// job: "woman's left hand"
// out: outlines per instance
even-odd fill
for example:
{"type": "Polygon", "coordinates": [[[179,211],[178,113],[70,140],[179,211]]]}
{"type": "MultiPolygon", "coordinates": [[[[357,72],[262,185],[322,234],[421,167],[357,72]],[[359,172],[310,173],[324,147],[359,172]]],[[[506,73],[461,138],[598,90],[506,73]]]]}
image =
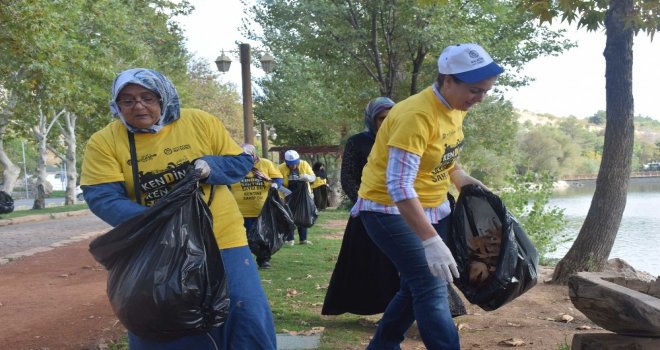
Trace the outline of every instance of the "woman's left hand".
{"type": "Polygon", "coordinates": [[[485,191],[493,192],[479,180],[467,174],[461,167],[452,171],[449,174],[451,179],[455,187],[460,190],[464,186],[470,184],[476,185],[482,187],[485,191]]]}

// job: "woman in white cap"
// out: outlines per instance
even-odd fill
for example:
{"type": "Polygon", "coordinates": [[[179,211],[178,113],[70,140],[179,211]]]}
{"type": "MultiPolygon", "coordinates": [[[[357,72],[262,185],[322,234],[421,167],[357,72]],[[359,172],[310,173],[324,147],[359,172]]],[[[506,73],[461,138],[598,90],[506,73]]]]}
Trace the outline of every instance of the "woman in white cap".
{"type": "MultiPolygon", "coordinates": [[[[287,150],[284,155],[285,163],[279,165],[278,168],[283,176],[283,186],[295,191],[295,186],[299,186],[304,185],[311,194],[311,189],[309,184],[314,182],[316,179],[313,169],[307,161],[301,160],[299,154],[294,150],[287,150]]],[[[312,244],[307,238],[307,227],[297,226],[297,230],[299,235],[299,244],[312,244]]],[[[290,246],[294,245],[294,234],[292,231],[285,239],[285,244],[290,246]]]]}
{"type": "Polygon", "coordinates": [[[458,164],[458,158],[463,142],[462,124],[468,109],[482,100],[503,70],[482,47],[476,44],[459,44],[444,48],[438,60],[439,73],[435,83],[423,91],[396,104],[391,110],[378,132],[363,173],[357,202],[351,211],[353,215],[359,214],[370,238],[392,262],[400,273],[401,287],[388,306],[367,349],[399,349],[408,328],[416,321],[423,341],[427,349],[459,349],[461,344],[449,309],[447,283],[452,283],[458,272],[454,258],[442,238],[449,233],[451,209],[446,197],[451,183],[458,189],[467,184],[483,185],[480,181],[468,175],[458,164]]]}

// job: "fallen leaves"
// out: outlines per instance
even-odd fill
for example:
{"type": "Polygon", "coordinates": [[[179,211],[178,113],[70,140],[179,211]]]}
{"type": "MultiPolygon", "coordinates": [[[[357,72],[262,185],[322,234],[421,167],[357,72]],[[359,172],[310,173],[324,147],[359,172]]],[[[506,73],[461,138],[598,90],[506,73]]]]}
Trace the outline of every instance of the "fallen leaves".
{"type": "Polygon", "coordinates": [[[526,344],[527,343],[523,340],[519,338],[508,338],[510,339],[503,340],[498,343],[498,344],[507,346],[514,347],[525,346],[526,344]]]}

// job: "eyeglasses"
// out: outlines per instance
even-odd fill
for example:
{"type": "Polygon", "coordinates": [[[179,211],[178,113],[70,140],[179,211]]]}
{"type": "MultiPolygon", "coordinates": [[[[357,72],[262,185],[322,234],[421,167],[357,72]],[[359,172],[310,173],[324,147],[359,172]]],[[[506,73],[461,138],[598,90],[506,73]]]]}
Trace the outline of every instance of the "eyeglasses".
{"type": "Polygon", "coordinates": [[[140,95],[140,99],[132,99],[118,100],[117,103],[121,108],[128,109],[132,108],[139,102],[145,107],[149,107],[154,105],[160,102],[160,98],[154,94],[144,94],[140,95]]]}

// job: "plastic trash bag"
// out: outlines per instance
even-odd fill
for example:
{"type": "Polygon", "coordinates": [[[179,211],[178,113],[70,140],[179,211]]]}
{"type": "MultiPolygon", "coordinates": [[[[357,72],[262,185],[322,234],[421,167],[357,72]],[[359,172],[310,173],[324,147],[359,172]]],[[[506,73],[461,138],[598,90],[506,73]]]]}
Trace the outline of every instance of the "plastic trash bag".
{"type": "Polygon", "coordinates": [[[517,221],[508,211],[498,196],[475,185],[462,186],[455,208],[449,245],[456,262],[461,277],[454,281],[468,301],[487,311],[494,310],[523,294],[537,283],[538,273],[538,252],[517,221]]]}
{"type": "Polygon", "coordinates": [[[260,213],[256,221],[251,227],[247,235],[249,246],[253,254],[258,258],[268,258],[282,247],[284,240],[284,236],[295,229],[292,214],[288,206],[284,203],[279,194],[277,189],[270,188],[267,197],[260,213]]]}
{"type": "Polygon", "coordinates": [[[308,190],[306,183],[299,181],[289,181],[290,189],[294,192],[286,198],[287,203],[293,215],[294,224],[303,227],[309,227],[313,226],[318,216],[318,212],[313,199],[308,190]],[[300,182],[297,185],[296,182],[300,182]]]}
{"type": "Polygon", "coordinates": [[[0,191],[0,214],[6,214],[10,213],[14,211],[14,201],[12,197],[8,193],[4,191],[0,191]]]}
{"type": "Polygon", "coordinates": [[[330,188],[326,185],[322,185],[313,189],[314,198],[314,202],[316,207],[319,211],[325,210],[328,206],[328,188],[330,188]]]}
{"type": "Polygon", "coordinates": [[[222,260],[213,232],[212,216],[208,207],[204,201],[198,184],[199,172],[190,167],[186,176],[164,197],[159,200],[155,205],[139,215],[128,220],[90,243],[90,251],[94,258],[108,270],[107,291],[114,313],[126,328],[137,336],[156,341],[165,341],[184,336],[203,333],[223,323],[227,316],[229,308],[227,283],[222,260]]]}

